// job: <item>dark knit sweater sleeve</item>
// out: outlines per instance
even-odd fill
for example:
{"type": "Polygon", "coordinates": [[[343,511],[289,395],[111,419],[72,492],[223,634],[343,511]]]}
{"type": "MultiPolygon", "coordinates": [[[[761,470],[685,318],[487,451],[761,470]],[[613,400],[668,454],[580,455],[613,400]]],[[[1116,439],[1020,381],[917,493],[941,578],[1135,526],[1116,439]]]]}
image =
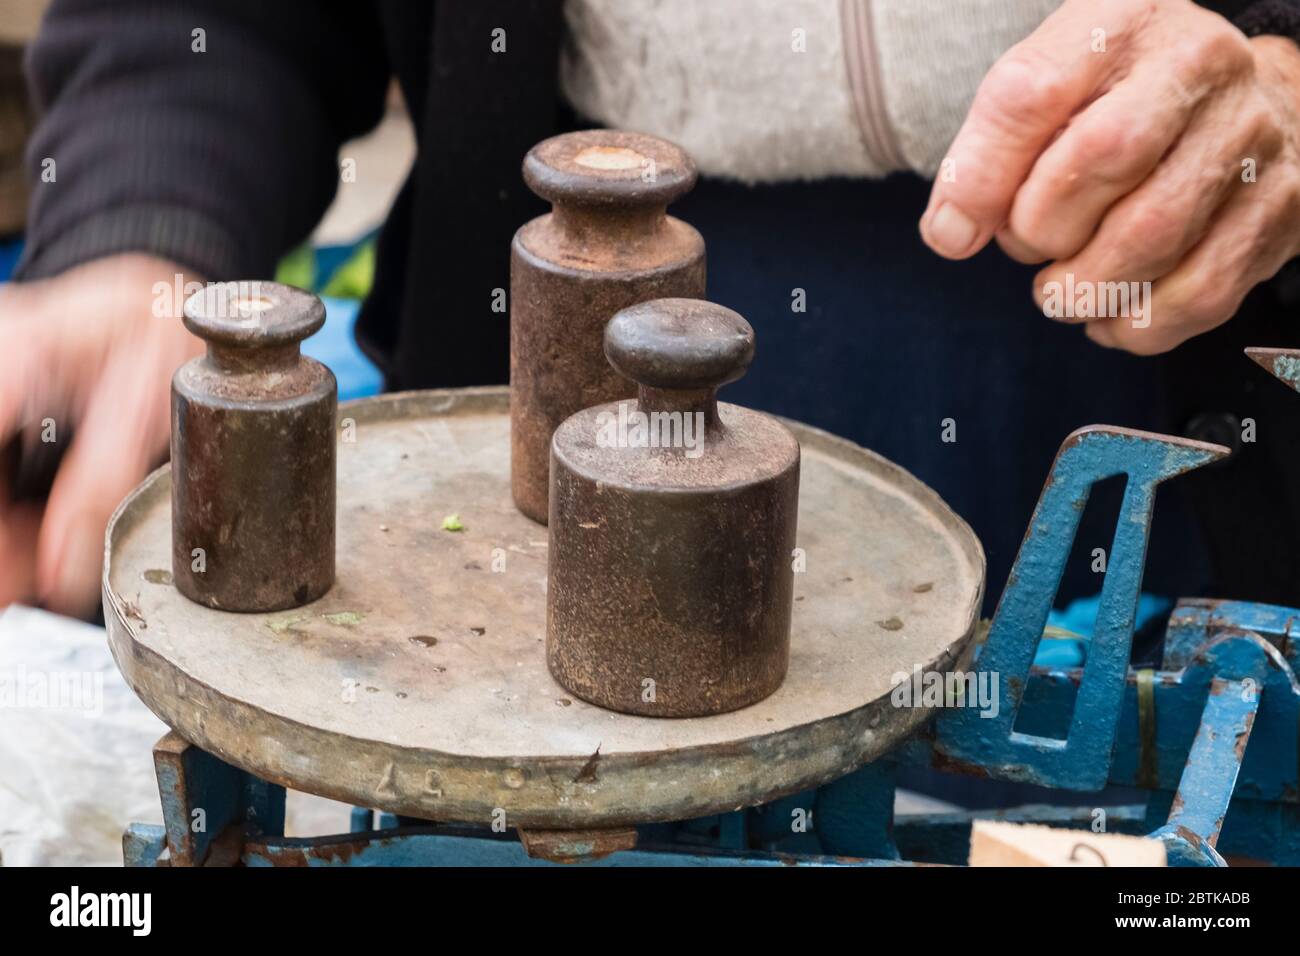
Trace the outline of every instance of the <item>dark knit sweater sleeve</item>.
{"type": "Polygon", "coordinates": [[[212,280],[269,276],[279,255],[308,235],[332,199],[339,181],[337,150],[341,143],[375,125],[382,114],[388,72],[374,5],[273,0],[55,0],[28,55],[28,76],[40,118],[26,155],[33,191],[25,250],[16,275],[23,279],[53,275],[85,261],[116,253],[145,251],[174,261],[212,280]]]}
{"type": "Polygon", "coordinates": [[[1300,43],[1300,0],[1198,0],[1199,5],[1219,13],[1232,22],[1248,36],[1272,35],[1286,36],[1300,43]]]}

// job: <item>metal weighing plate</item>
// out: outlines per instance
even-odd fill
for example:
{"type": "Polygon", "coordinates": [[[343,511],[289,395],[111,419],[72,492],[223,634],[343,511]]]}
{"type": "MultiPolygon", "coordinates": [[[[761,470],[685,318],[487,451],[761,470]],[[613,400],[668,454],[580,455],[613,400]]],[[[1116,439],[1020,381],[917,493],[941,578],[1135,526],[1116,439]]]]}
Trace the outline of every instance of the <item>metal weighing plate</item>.
{"type": "Polygon", "coordinates": [[[507,390],[493,388],[399,394],[346,404],[339,417],[355,420],[355,434],[340,430],[337,584],[324,599],[295,611],[245,615],[205,609],[186,600],[170,584],[170,487],[167,467],[152,474],[119,508],[109,527],[103,594],[111,649],[128,682],[157,715],[190,742],[266,780],[351,803],[441,821],[488,823],[504,809],[509,826],[567,829],[689,818],[752,805],[835,778],[887,751],[924,721],[927,711],[891,705],[891,677],[898,672],[950,666],[972,636],[982,595],[984,558],[976,536],[931,490],[883,458],[817,430],[791,423],[804,449],[798,539],[807,570],[797,576],[789,675],[780,690],[758,705],[718,717],[670,719],[618,715],[571,698],[548,674],[544,653],[547,530],[518,514],[509,494],[507,390]],[[449,514],[459,514],[464,531],[441,530],[449,514]]]}

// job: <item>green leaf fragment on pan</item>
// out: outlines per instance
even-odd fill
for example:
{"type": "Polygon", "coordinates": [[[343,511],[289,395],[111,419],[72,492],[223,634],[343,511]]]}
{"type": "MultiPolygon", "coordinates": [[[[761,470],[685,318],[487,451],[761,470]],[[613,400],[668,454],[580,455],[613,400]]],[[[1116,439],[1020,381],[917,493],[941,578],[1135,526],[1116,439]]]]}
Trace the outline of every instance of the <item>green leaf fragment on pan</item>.
{"type": "Polygon", "coordinates": [[[275,633],[282,634],[296,627],[296,625],[306,622],[309,619],[305,616],[288,616],[267,621],[266,626],[275,633]]]}
{"type": "Polygon", "coordinates": [[[443,530],[454,532],[460,532],[466,530],[460,519],[458,514],[451,514],[444,518],[441,526],[443,530]]]}
{"type": "Polygon", "coordinates": [[[349,611],[321,615],[322,618],[329,623],[339,626],[348,627],[354,626],[364,621],[365,615],[361,613],[349,611]]]}
{"type": "Polygon", "coordinates": [[[904,625],[902,620],[895,616],[888,619],[877,622],[878,626],[886,630],[891,631],[901,630],[904,625]]]}

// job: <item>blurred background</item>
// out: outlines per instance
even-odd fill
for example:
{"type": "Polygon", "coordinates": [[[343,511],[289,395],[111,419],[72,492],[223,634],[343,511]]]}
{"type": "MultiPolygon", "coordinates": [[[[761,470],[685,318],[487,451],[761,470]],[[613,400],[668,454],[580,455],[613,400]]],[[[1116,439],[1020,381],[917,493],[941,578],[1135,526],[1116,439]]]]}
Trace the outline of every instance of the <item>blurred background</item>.
{"type": "MultiPolygon", "coordinates": [[[[415,144],[411,124],[397,86],[391,87],[386,115],[379,127],[364,138],[345,145],[340,155],[355,158],[367,174],[338,192],[335,201],[307,243],[287,255],[278,269],[276,279],[320,294],[327,304],[327,326],[304,346],[304,351],[331,366],[339,380],[341,401],[377,393],[383,384],[379,372],[357,347],[352,331],[361,302],[370,290],[374,274],[375,238],[414,160],[415,144]]],[[[8,280],[21,254],[28,191],[22,155],[35,120],[23,76],[23,48],[35,35],[48,0],[0,0],[0,283],[8,280]]]]}
{"type": "MultiPolygon", "coordinates": [[[[0,610],[0,673],[6,675],[75,673],[92,680],[101,709],[96,715],[65,708],[4,707],[0,752],[0,861],[8,865],[121,865],[120,844],[124,821],[161,822],[151,750],[166,729],[127,687],[109,656],[103,628],[19,605],[0,610]]],[[[380,373],[358,347],[352,331],[360,305],[373,283],[376,234],[412,164],[416,148],[405,104],[393,86],[384,119],[372,133],[343,147],[340,155],[354,158],[367,174],[342,190],[308,241],[284,257],[275,278],[320,294],[327,306],[326,326],[303,345],[305,352],[332,367],[338,379],[341,401],[377,393],[383,384],[380,373]]],[[[7,282],[21,254],[28,193],[23,154],[34,120],[22,71],[23,47],[35,34],[46,0],[0,0],[0,282],[7,282]]],[[[290,832],[306,835],[346,830],[350,807],[292,791],[288,806],[290,832]]]]}

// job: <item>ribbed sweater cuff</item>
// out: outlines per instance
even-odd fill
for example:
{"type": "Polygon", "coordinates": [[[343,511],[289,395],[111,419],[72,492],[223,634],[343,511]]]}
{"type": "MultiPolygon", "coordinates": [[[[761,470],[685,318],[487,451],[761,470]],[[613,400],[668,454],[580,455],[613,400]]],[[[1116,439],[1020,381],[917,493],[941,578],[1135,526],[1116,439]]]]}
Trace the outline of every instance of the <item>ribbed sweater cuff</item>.
{"type": "Polygon", "coordinates": [[[201,276],[219,278],[236,276],[247,278],[265,274],[271,264],[250,262],[233,236],[205,216],[183,208],[151,203],[141,203],[105,209],[94,213],[51,241],[28,246],[15,272],[15,278],[25,280],[49,277],[88,261],[116,254],[138,252],[171,260],[201,276]]]}
{"type": "Polygon", "coordinates": [[[1234,24],[1248,36],[1273,35],[1285,36],[1300,43],[1300,0],[1256,0],[1239,13],[1233,20],[1234,24]]]}

